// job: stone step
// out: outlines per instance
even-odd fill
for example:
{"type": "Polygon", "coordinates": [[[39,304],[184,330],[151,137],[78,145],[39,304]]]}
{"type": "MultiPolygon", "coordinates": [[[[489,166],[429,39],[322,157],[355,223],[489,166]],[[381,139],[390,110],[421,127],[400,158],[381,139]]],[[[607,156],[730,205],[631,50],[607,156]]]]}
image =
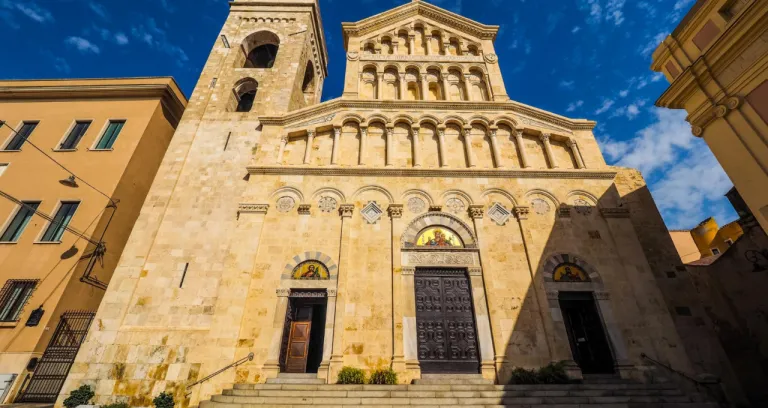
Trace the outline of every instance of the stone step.
{"type": "Polygon", "coordinates": [[[287,374],[282,374],[275,378],[271,378],[267,379],[266,384],[276,384],[280,385],[285,384],[312,385],[322,385],[326,384],[325,379],[321,379],[314,375],[310,376],[304,375],[298,376],[287,374]]]}
{"type": "Polygon", "coordinates": [[[276,398],[272,399],[266,399],[261,402],[240,404],[201,401],[200,408],[232,408],[299,407],[307,406],[320,407],[340,407],[351,406],[384,407],[410,406],[452,408],[461,407],[506,408],[718,408],[718,404],[712,403],[670,402],[604,403],[600,402],[588,403],[560,403],[554,402],[530,403],[533,401],[515,400],[505,400],[500,403],[496,402],[487,403],[482,399],[385,399],[365,399],[293,398],[283,399],[276,398]]]}
{"type": "Polygon", "coordinates": [[[411,382],[415,385],[492,385],[494,384],[493,380],[486,379],[479,375],[425,375],[420,379],[415,379],[411,382]]]}
{"type": "Polygon", "coordinates": [[[384,385],[347,385],[325,384],[300,384],[290,383],[286,384],[272,383],[265,384],[235,384],[233,390],[281,390],[308,391],[359,391],[366,390],[379,391],[383,390],[416,391],[503,391],[507,390],[516,391],[532,390],[536,391],[559,390],[587,390],[604,391],[627,390],[670,390],[679,391],[672,384],[637,384],[633,383],[619,384],[556,384],[522,385],[457,384],[425,385],[417,384],[388,386],[384,385]]]}
{"type": "MultiPolygon", "coordinates": [[[[679,390],[548,390],[518,390],[514,389],[485,391],[416,391],[405,388],[367,388],[369,389],[347,391],[338,389],[334,390],[312,390],[312,396],[333,397],[384,397],[407,398],[432,398],[441,397],[475,398],[484,397],[501,398],[506,396],[511,397],[592,397],[615,396],[621,397],[625,396],[634,397],[679,397],[685,395],[679,390]]],[[[258,397],[289,396],[294,397],[306,396],[307,390],[264,389],[260,390],[252,390],[232,389],[223,391],[222,395],[227,396],[258,397]]]]}

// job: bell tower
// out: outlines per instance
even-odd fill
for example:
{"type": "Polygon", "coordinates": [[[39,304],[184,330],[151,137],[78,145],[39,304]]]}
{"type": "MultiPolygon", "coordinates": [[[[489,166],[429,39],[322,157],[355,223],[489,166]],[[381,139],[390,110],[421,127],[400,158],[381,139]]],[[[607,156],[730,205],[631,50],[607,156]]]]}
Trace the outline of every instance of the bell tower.
{"type": "Polygon", "coordinates": [[[324,80],[327,74],[327,52],[317,0],[237,0],[230,2],[230,13],[214,45],[193,95],[195,103],[192,109],[203,109],[201,116],[216,115],[219,120],[221,115],[234,114],[241,120],[255,120],[258,116],[281,114],[319,103],[324,80]]]}

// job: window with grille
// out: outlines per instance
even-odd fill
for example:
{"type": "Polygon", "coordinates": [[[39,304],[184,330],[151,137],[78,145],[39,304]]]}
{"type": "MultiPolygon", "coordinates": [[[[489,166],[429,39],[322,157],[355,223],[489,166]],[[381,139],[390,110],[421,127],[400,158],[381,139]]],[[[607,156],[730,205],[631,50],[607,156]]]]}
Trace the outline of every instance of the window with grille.
{"type": "Polygon", "coordinates": [[[43,242],[59,242],[63,234],[70,222],[79,205],[79,202],[62,202],[60,207],[44,234],[41,240],[43,242]]]}
{"type": "Polygon", "coordinates": [[[40,205],[40,202],[22,202],[21,206],[16,214],[8,225],[0,238],[0,242],[17,242],[26,227],[40,205]]]}
{"type": "Polygon", "coordinates": [[[39,122],[24,122],[22,125],[14,135],[6,146],[4,150],[9,151],[20,150],[23,145],[35,129],[39,122]]]}
{"type": "Polygon", "coordinates": [[[125,123],[125,121],[110,121],[104,133],[97,144],[95,148],[97,150],[107,150],[112,149],[113,146],[125,123]]]}
{"type": "Polygon", "coordinates": [[[70,150],[75,149],[78,144],[88,129],[91,123],[90,121],[77,121],[75,125],[64,140],[59,147],[60,150],[70,150]]]}
{"type": "Polygon", "coordinates": [[[14,322],[18,321],[21,313],[25,305],[29,299],[39,280],[7,280],[0,293],[0,322],[14,322]]]}

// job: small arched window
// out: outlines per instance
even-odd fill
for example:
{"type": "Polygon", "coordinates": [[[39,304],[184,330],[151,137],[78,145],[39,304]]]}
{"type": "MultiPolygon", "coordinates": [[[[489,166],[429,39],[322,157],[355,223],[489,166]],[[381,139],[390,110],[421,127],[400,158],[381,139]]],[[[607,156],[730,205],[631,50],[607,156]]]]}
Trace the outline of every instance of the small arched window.
{"type": "Polygon", "coordinates": [[[243,52],[246,56],[243,65],[244,68],[256,68],[261,69],[273,67],[278,53],[280,41],[276,34],[266,31],[261,31],[250,35],[243,41],[243,52]]]}
{"type": "Polygon", "coordinates": [[[256,96],[258,88],[258,82],[251,78],[245,78],[237,83],[233,91],[236,104],[235,112],[251,112],[256,96]]]}
{"type": "Polygon", "coordinates": [[[302,90],[305,98],[306,103],[312,103],[314,100],[316,86],[315,85],[315,75],[313,63],[309,60],[305,69],[305,73],[302,86],[302,90]]]}

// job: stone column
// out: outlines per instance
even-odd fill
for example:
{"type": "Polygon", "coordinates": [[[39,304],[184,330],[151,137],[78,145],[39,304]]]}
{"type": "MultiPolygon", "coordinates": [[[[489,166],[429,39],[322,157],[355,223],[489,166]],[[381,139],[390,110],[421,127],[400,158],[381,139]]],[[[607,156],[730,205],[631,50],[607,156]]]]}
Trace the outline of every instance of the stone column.
{"type": "Polygon", "coordinates": [[[367,143],[367,127],[360,126],[360,142],[359,161],[359,165],[365,165],[365,158],[367,143]]]}
{"type": "Polygon", "coordinates": [[[334,127],[334,133],[332,153],[331,162],[332,165],[337,165],[338,163],[338,152],[340,144],[340,140],[341,130],[343,130],[339,127],[334,127]]]}
{"type": "Polygon", "coordinates": [[[264,364],[263,370],[267,378],[276,378],[280,371],[280,365],[279,361],[282,344],[282,340],[284,329],[290,293],[290,289],[276,289],[277,299],[273,321],[273,331],[268,352],[267,359],[264,364]]]}
{"type": "Polygon", "coordinates": [[[334,339],[334,330],[336,309],[337,291],[336,289],[327,289],[327,297],[326,318],[322,359],[318,371],[318,378],[326,380],[328,384],[332,383],[332,379],[330,377],[330,362],[332,355],[334,339]]]}
{"type": "Polygon", "coordinates": [[[355,204],[341,204],[339,210],[341,221],[339,263],[339,270],[337,278],[337,292],[334,327],[334,333],[339,335],[333,335],[331,355],[330,360],[328,377],[330,381],[335,381],[338,373],[341,369],[343,365],[343,336],[344,330],[343,319],[343,315],[345,307],[346,276],[349,265],[350,251],[350,244],[351,218],[354,212],[355,204]]]}
{"type": "Polygon", "coordinates": [[[471,141],[471,128],[465,128],[462,130],[463,140],[464,138],[465,151],[467,159],[468,167],[476,167],[474,155],[472,150],[471,141]]]}
{"type": "Polygon", "coordinates": [[[386,129],[386,157],[385,166],[393,166],[394,136],[394,128],[388,126],[386,129]]]}
{"type": "Polygon", "coordinates": [[[409,55],[415,55],[415,34],[409,34],[409,55]]]}
{"type": "Polygon", "coordinates": [[[407,374],[407,378],[421,378],[420,364],[418,357],[418,340],[416,316],[415,293],[415,268],[403,266],[401,270],[401,279],[402,291],[401,305],[403,316],[402,332],[403,338],[403,352],[405,359],[405,363],[407,374]]]}
{"type": "Polygon", "coordinates": [[[282,137],[280,143],[278,154],[276,160],[276,164],[280,165],[282,162],[285,149],[288,142],[288,137],[282,137]]]}
{"type": "Polygon", "coordinates": [[[490,137],[493,156],[496,168],[503,168],[504,166],[501,160],[501,153],[498,145],[497,134],[497,129],[493,127],[490,131],[490,137]]]}
{"type": "MultiPolygon", "coordinates": [[[[469,269],[469,273],[473,296],[473,303],[475,311],[478,337],[478,344],[480,348],[481,366],[481,372],[484,378],[495,381],[497,380],[497,370],[495,366],[495,356],[499,354],[495,347],[495,343],[493,338],[492,323],[490,316],[488,304],[488,295],[486,281],[483,271],[487,271],[486,265],[482,258],[483,251],[481,233],[483,225],[484,206],[480,205],[470,205],[468,212],[470,216],[473,220],[473,224],[478,243],[478,246],[481,250],[479,254],[481,268],[473,267],[469,269]]],[[[500,326],[495,329],[500,331],[500,326]]]]}
{"type": "Polygon", "coordinates": [[[471,88],[469,85],[468,74],[462,74],[461,79],[461,85],[463,88],[464,93],[466,102],[467,101],[472,101],[471,88]]]}
{"type": "Polygon", "coordinates": [[[441,72],[441,77],[443,88],[443,100],[449,101],[449,85],[447,80],[447,76],[448,76],[447,72],[441,72]]]}
{"type": "Polygon", "coordinates": [[[438,129],[438,140],[439,156],[441,167],[448,167],[447,160],[445,152],[445,128],[442,124],[438,129]]]}
{"type": "Polygon", "coordinates": [[[490,80],[490,77],[488,73],[484,73],[486,93],[487,93],[488,98],[489,102],[494,100],[494,95],[490,80]]]}
{"type": "Polygon", "coordinates": [[[577,163],[577,168],[580,169],[584,169],[585,167],[577,142],[573,139],[569,139],[568,144],[577,163]]]}
{"type": "Polygon", "coordinates": [[[314,135],[314,130],[308,130],[307,133],[307,143],[305,151],[304,160],[304,164],[310,164],[311,159],[312,143],[313,145],[314,135]]]}
{"type": "Polygon", "coordinates": [[[403,293],[403,289],[401,268],[402,264],[401,259],[401,249],[400,242],[404,227],[402,220],[403,208],[403,204],[390,204],[387,210],[391,219],[392,237],[391,245],[392,249],[392,299],[398,299],[392,303],[392,366],[393,370],[401,374],[406,373],[406,368],[403,341],[403,302],[399,300],[406,298],[407,294],[403,293]]]}
{"type": "Polygon", "coordinates": [[[399,81],[398,86],[399,84],[399,90],[400,94],[398,99],[401,100],[405,100],[406,98],[406,83],[405,74],[403,73],[399,73],[399,81]]]}
{"type": "Polygon", "coordinates": [[[379,73],[377,70],[377,92],[376,99],[380,100],[384,100],[383,93],[384,95],[383,88],[383,75],[384,75],[383,71],[379,73]]]}
{"type": "Polygon", "coordinates": [[[556,160],[552,152],[550,141],[551,135],[547,133],[543,133],[540,137],[544,145],[545,153],[547,160],[550,165],[550,168],[554,169],[558,168],[556,160]]]}
{"type": "Polygon", "coordinates": [[[412,160],[413,158],[413,167],[421,167],[420,137],[419,134],[420,127],[412,125],[411,128],[413,155],[412,160]]]}
{"type": "Polygon", "coordinates": [[[420,73],[420,80],[421,96],[421,100],[427,101],[427,96],[429,89],[428,90],[427,76],[426,74],[420,73]]]}
{"type": "Polygon", "coordinates": [[[523,136],[523,130],[515,130],[515,136],[518,149],[518,153],[520,158],[521,163],[523,168],[529,168],[530,166],[528,162],[523,136]]]}

